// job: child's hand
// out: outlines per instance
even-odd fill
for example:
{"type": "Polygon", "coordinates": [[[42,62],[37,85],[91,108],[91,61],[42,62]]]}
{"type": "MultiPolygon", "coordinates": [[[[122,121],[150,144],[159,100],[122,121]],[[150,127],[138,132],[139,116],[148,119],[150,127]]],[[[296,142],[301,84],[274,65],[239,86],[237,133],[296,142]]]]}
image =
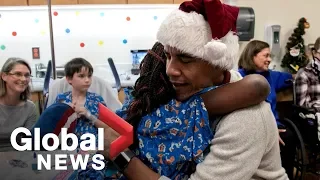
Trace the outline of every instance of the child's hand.
{"type": "Polygon", "coordinates": [[[83,116],[87,118],[88,119],[90,118],[91,114],[83,105],[80,105],[76,103],[73,103],[72,105],[74,109],[78,116],[79,117],[83,116]]]}
{"type": "Polygon", "coordinates": [[[78,115],[80,118],[80,116],[84,116],[84,117],[88,118],[89,114],[88,116],[88,110],[84,107],[75,107],[75,111],[78,115]]]}

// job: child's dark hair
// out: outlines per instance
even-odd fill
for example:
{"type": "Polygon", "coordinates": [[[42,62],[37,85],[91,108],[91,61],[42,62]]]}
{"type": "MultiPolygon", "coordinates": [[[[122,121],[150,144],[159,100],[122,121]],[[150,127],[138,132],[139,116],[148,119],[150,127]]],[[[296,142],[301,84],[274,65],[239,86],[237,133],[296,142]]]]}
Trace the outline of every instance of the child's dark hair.
{"type": "Polygon", "coordinates": [[[172,99],[174,98],[175,92],[171,83],[166,73],[166,56],[164,51],[164,47],[160,42],[156,42],[152,48],[147,54],[142,61],[140,65],[140,76],[136,82],[132,94],[134,98],[132,102],[131,102],[127,111],[127,116],[126,120],[133,125],[135,134],[134,145],[130,148],[137,148],[138,142],[136,134],[136,130],[142,117],[157,108],[161,105],[166,104],[172,99]]]}
{"type": "Polygon", "coordinates": [[[65,68],[65,76],[71,78],[72,78],[75,73],[80,73],[82,68],[88,69],[89,73],[89,75],[92,75],[93,71],[93,67],[92,66],[88,61],[83,58],[79,58],[79,57],[71,60],[66,64],[64,68],[65,68]]]}

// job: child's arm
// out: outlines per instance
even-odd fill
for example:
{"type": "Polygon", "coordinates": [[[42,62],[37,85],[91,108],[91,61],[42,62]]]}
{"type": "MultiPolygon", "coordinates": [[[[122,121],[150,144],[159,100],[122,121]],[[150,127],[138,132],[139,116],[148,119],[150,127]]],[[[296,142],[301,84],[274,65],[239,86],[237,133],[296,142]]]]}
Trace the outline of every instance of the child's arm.
{"type": "Polygon", "coordinates": [[[87,119],[90,120],[93,125],[97,128],[104,128],[108,127],[107,125],[100,120],[94,115],[91,114],[89,110],[88,110],[84,107],[75,107],[75,111],[79,114],[77,115],[83,116],[87,119]]]}
{"type": "Polygon", "coordinates": [[[241,80],[236,82],[227,84],[215,89],[201,95],[204,101],[204,103],[209,114],[209,116],[221,115],[232,112],[232,111],[247,107],[258,104],[266,99],[270,91],[270,87],[268,82],[263,76],[254,74],[246,76],[241,80]]]}

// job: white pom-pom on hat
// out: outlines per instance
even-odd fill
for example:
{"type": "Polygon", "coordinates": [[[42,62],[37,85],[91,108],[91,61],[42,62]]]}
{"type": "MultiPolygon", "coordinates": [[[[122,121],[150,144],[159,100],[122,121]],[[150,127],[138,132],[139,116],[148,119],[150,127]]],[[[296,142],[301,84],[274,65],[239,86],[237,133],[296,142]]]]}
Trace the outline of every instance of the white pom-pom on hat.
{"type": "Polygon", "coordinates": [[[204,47],[204,58],[207,59],[212,59],[213,61],[216,60],[220,59],[226,55],[227,49],[227,45],[222,42],[218,40],[211,40],[211,41],[207,43],[204,47]]]}

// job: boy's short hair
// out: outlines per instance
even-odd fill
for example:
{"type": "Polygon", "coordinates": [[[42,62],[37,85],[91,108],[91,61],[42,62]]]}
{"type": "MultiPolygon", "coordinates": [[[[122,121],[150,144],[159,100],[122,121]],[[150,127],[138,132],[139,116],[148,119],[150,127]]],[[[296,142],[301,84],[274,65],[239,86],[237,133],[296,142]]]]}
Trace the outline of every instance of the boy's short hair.
{"type": "Polygon", "coordinates": [[[64,68],[65,68],[65,76],[71,78],[72,78],[75,73],[79,73],[83,67],[87,69],[88,69],[90,75],[94,74],[93,73],[93,68],[91,64],[86,60],[83,58],[74,58],[67,63],[64,68]]]}

